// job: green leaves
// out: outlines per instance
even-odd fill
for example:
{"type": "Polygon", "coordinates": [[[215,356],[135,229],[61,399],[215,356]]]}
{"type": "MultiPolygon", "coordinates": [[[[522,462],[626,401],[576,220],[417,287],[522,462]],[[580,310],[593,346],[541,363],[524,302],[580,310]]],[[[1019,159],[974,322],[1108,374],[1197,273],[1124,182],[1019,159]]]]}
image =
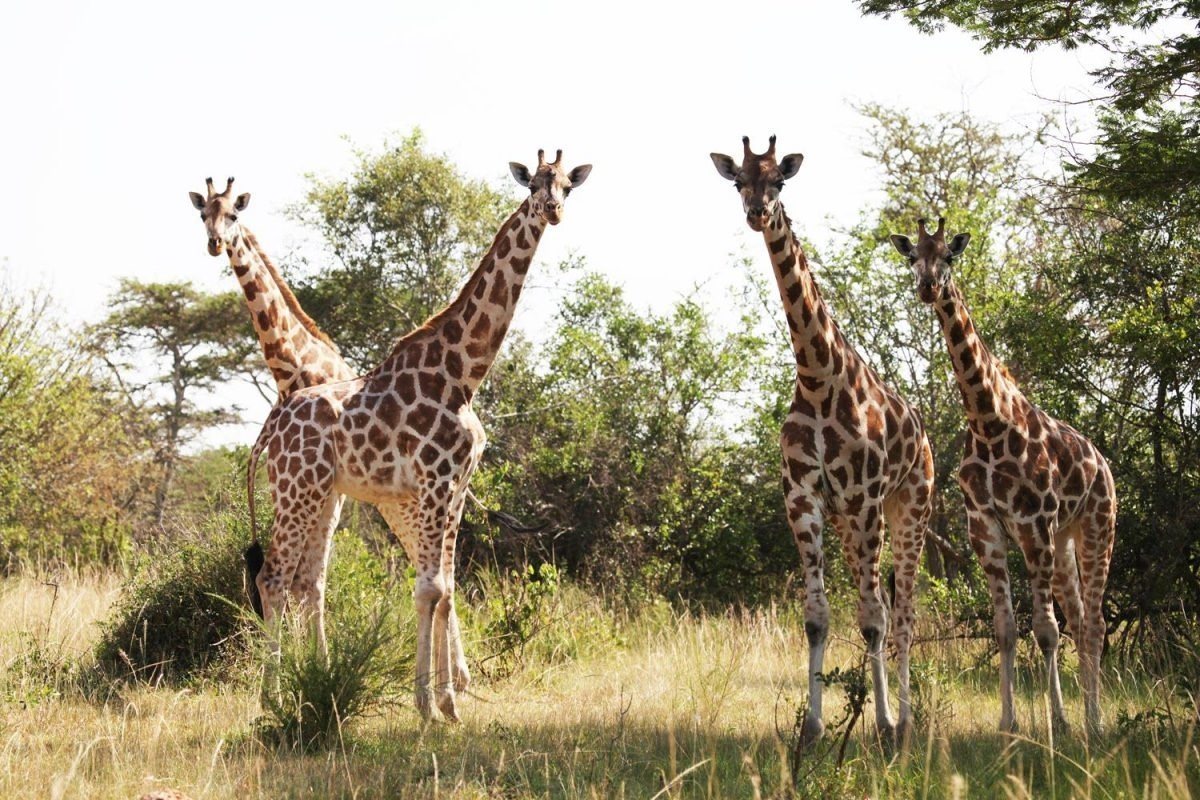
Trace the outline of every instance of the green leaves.
{"type": "Polygon", "coordinates": [[[286,265],[301,304],[338,343],[345,358],[364,371],[376,365],[388,353],[394,340],[423,322],[451,299],[453,292],[479,260],[513,204],[511,198],[490,188],[486,183],[466,178],[446,157],[428,152],[421,131],[415,130],[394,146],[386,143],[379,152],[356,150],[354,171],[347,178],[325,179],[309,174],[310,188],[305,199],[288,209],[291,216],[317,230],[333,263],[311,264],[304,259],[286,265]]]}

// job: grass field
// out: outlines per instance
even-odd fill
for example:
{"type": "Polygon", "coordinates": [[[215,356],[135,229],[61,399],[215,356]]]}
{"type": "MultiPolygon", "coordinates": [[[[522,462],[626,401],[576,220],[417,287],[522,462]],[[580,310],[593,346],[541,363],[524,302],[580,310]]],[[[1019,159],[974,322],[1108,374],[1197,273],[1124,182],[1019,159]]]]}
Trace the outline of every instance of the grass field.
{"type": "MultiPolygon", "coordinates": [[[[531,652],[509,675],[486,678],[487,664],[477,671],[476,690],[461,702],[462,724],[422,726],[407,701],[345,727],[332,747],[305,754],[264,744],[253,734],[259,710],[257,686],[243,674],[197,681],[185,688],[138,685],[90,699],[70,686],[65,665],[86,660],[100,620],[121,589],[114,575],[67,575],[56,578],[19,577],[0,582],[0,797],[131,798],[155,788],[176,788],[195,798],[355,797],[523,798],[528,797],[1007,797],[1190,798],[1200,786],[1200,761],[1193,729],[1194,709],[1172,683],[1108,666],[1104,693],[1109,731],[1101,741],[1080,741],[1082,702],[1075,685],[1073,651],[1064,659],[1065,689],[1075,735],[1050,742],[1045,698],[1029,646],[1022,646],[1018,712],[1023,736],[997,734],[996,664],[977,643],[933,642],[920,645],[915,656],[921,723],[910,751],[888,758],[861,723],[851,733],[842,765],[836,764],[841,729],[794,762],[795,781],[789,775],[792,726],[803,692],[806,650],[800,621],[793,611],[712,617],[681,615],[659,605],[601,635],[582,619],[607,612],[579,591],[566,586],[559,597],[562,626],[550,654],[531,652]]],[[[829,668],[855,666],[862,652],[855,638],[839,638],[831,649],[829,668]]],[[[844,695],[836,689],[827,693],[826,723],[841,717],[844,695]]]]}

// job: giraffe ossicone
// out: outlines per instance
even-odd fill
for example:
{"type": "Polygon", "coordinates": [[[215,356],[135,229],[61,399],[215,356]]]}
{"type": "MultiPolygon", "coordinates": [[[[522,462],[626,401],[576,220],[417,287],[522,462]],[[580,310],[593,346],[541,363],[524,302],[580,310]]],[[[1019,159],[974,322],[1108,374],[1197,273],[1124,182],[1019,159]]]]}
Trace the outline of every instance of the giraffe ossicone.
{"type": "Polygon", "coordinates": [[[750,229],[763,234],[788,323],[796,362],[796,382],[793,400],[781,432],[786,513],[799,552],[805,592],[805,627],[809,645],[809,702],[802,731],[806,742],[823,735],[821,676],[830,616],[824,585],[823,522],[829,519],[840,537],[858,592],[858,623],[867,646],[872,671],[877,728],[885,741],[905,740],[912,723],[909,658],[913,625],[913,594],[933,496],[933,459],[919,413],[891,389],[845,339],[824,302],[779,197],[785,181],[796,175],[804,159],[800,153],[776,158],[774,135],[766,152],[755,154],[744,136],[742,164],[719,152],[710,156],[719,174],[736,185],[750,229]],[[899,720],[894,724],[889,708],[884,643],[889,627],[888,610],[882,596],[878,570],[886,526],[891,535],[896,587],[891,631],[899,665],[899,720]]]}
{"type": "Polygon", "coordinates": [[[542,151],[534,171],[516,162],[509,164],[514,177],[531,192],[502,226],[488,252],[450,305],[398,341],[381,364],[360,378],[299,389],[272,410],[251,452],[247,487],[253,522],[255,464],[265,454],[275,513],[268,553],[255,579],[264,618],[272,625],[292,594],[311,599],[309,610],[322,628],[325,574],[333,530],[345,495],[377,504],[416,567],[415,598],[418,622],[415,703],[424,720],[434,716],[434,704],[449,721],[457,719],[455,668],[453,644],[460,636],[454,611],[455,542],[470,478],[481,457],[486,437],[470,401],[489,370],[506,335],[531,262],[545,228],[562,220],[565,197],[588,178],[590,164],[566,171],[559,157],[547,164],[542,151]]]}
{"type": "Polygon", "coordinates": [[[278,400],[284,399],[297,389],[329,382],[351,379],[357,374],[343,360],[337,348],[329,338],[304,311],[274,263],[261,247],[252,232],[240,221],[239,214],[249,206],[250,194],[232,195],[234,178],[229,177],[223,191],[216,192],[211,178],[206,179],[207,195],[189,192],[192,205],[199,211],[207,233],[207,251],[214,257],[226,252],[243,295],[267,365],[276,384],[278,400]]]}
{"type": "Polygon", "coordinates": [[[1058,670],[1059,631],[1052,604],[1057,599],[1077,644],[1087,726],[1092,733],[1101,731],[1100,664],[1105,632],[1102,604],[1115,536],[1117,502],[1112,472],[1100,451],[1077,430],[1045,413],[1026,398],[1009,371],[984,344],[952,275],[952,265],[968,246],[970,234],[960,232],[947,242],[944,216],[932,235],[920,219],[916,244],[898,233],[889,238],[896,250],[910,262],[920,299],[935,309],[945,339],[968,422],[968,438],[958,477],[965,501],[969,538],[989,582],[1001,668],[1001,730],[1017,730],[1013,693],[1017,633],[1006,557],[1010,538],[1020,546],[1028,568],[1034,604],[1034,635],[1044,655],[1054,724],[1065,731],[1067,725],[1058,670]]]}

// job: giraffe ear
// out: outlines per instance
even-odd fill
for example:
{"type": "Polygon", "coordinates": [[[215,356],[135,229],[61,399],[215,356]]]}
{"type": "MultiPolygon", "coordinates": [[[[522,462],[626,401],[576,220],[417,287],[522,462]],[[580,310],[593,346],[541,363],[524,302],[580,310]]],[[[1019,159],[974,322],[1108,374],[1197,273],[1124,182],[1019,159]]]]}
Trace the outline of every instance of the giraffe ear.
{"type": "Polygon", "coordinates": [[[248,206],[250,199],[250,193],[242,193],[236,199],[234,205],[235,210],[239,212],[243,211],[248,206]]]}
{"type": "Polygon", "coordinates": [[[583,183],[589,175],[592,169],[592,164],[579,165],[571,171],[568,178],[573,188],[577,187],[583,183]]]}
{"type": "Polygon", "coordinates": [[[509,162],[509,167],[513,176],[519,184],[525,187],[530,186],[531,178],[528,168],[524,165],[517,162],[509,162]]]}
{"type": "Polygon", "coordinates": [[[779,163],[779,167],[780,173],[784,179],[790,179],[797,173],[803,161],[804,157],[802,154],[796,153],[785,156],[779,163]]]}
{"type": "Polygon", "coordinates": [[[908,236],[894,234],[889,237],[890,241],[896,250],[903,256],[907,258],[913,258],[916,256],[915,249],[908,236]]]}
{"type": "Polygon", "coordinates": [[[189,196],[194,207],[202,212],[205,207],[205,198],[197,192],[189,192],[189,196]]]}
{"type": "Polygon", "coordinates": [[[952,256],[958,256],[963,252],[969,243],[970,237],[970,233],[959,233],[953,237],[949,244],[948,248],[952,256]]]}
{"type": "Polygon", "coordinates": [[[733,181],[737,179],[738,171],[732,157],[714,152],[710,156],[719,174],[728,180],[733,181]]]}

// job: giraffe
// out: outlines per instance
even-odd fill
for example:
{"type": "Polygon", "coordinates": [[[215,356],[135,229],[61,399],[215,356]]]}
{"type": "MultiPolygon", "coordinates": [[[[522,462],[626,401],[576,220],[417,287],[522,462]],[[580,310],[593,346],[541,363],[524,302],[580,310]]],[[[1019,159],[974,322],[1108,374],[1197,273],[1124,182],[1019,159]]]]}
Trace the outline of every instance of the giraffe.
{"type": "Polygon", "coordinates": [[[267,364],[275,381],[280,402],[297,389],[356,377],[356,373],[342,358],[337,348],[329,338],[303,310],[273,262],[262,249],[253,233],[239,221],[239,214],[249,205],[250,193],[232,196],[233,177],[229,177],[224,191],[216,192],[211,178],[206,179],[207,196],[189,192],[192,204],[199,211],[208,235],[207,250],[214,257],[227,251],[230,264],[238,280],[267,364]]]}
{"type": "Polygon", "coordinates": [[[454,569],[455,541],[470,478],[483,452],[486,436],[470,402],[494,360],[510,324],[530,263],[547,224],[556,225],[562,220],[565,197],[589,176],[591,164],[568,171],[562,165],[562,151],[549,163],[539,149],[537,170],[510,162],[512,176],[531,193],[501,227],[491,247],[453,302],[399,341],[381,364],[358,379],[300,389],[272,410],[251,453],[248,488],[253,509],[253,478],[258,457],[265,451],[275,513],[268,554],[256,580],[263,618],[270,624],[287,602],[287,588],[299,581],[318,588],[313,607],[320,628],[323,611],[322,586],[334,522],[345,494],[380,505],[418,572],[414,592],[418,621],[415,703],[424,721],[432,718],[435,692],[437,709],[451,722],[458,719],[452,668],[454,569]],[[310,574],[296,574],[303,563],[310,574]]]}
{"type": "Polygon", "coordinates": [[[1006,557],[1008,536],[1020,546],[1028,568],[1034,603],[1033,633],[1045,658],[1054,724],[1064,732],[1067,728],[1057,665],[1059,631],[1052,604],[1057,599],[1078,646],[1088,730],[1097,734],[1103,728],[1099,697],[1099,666],[1105,631],[1101,605],[1115,536],[1116,502],[1114,482],[1106,459],[1087,438],[1062,421],[1052,418],[1028,400],[1006,368],[982,343],[960,291],[951,277],[951,264],[966,248],[971,235],[962,232],[945,241],[945,218],[939,218],[938,228],[931,236],[921,218],[916,245],[904,235],[891,235],[890,242],[912,265],[920,299],[934,308],[944,335],[965,409],[969,433],[958,476],[967,512],[968,535],[988,580],[1001,665],[1001,731],[1017,731],[1013,699],[1016,634],[1006,557]]]}
{"type": "Polygon", "coordinates": [[[909,673],[915,583],[932,503],[933,459],[919,414],[887,385],[845,339],[826,306],[779,197],[784,181],[796,175],[804,156],[794,153],[776,161],[774,135],[768,150],[759,156],[751,151],[748,137],[743,137],[743,157],[740,168],[728,155],[710,154],[718,172],[738,189],[750,229],[763,234],[788,322],[796,363],[795,394],[781,432],[786,513],[799,552],[805,590],[805,630],[809,645],[809,703],[802,729],[802,742],[810,743],[823,735],[821,676],[829,623],[829,608],[824,586],[823,521],[828,517],[839,535],[858,591],[858,622],[871,661],[877,728],[885,742],[905,741],[912,722],[909,673]],[[888,707],[888,691],[883,649],[888,627],[888,611],[881,598],[879,563],[885,523],[891,533],[895,573],[893,642],[899,659],[899,721],[893,724],[888,707]]]}
{"type": "MultiPolygon", "coordinates": [[[[277,402],[281,402],[297,389],[356,378],[358,373],[344,361],[337,347],[304,311],[273,262],[262,249],[253,233],[239,221],[239,213],[247,208],[250,198],[249,192],[232,197],[234,178],[230,177],[223,192],[216,192],[211,178],[206,179],[207,196],[189,192],[193,206],[200,210],[208,235],[208,252],[215,257],[225,250],[243,293],[251,319],[277,387],[277,402]]],[[[456,690],[464,691],[469,687],[470,675],[461,641],[459,622],[456,615],[449,621],[452,634],[451,646],[456,690]]],[[[291,587],[292,593],[311,608],[319,604],[316,594],[324,588],[303,580],[291,587]]],[[[252,545],[245,555],[250,572],[261,568],[263,556],[260,546],[252,545]]],[[[391,528],[396,530],[394,509],[381,505],[379,509],[391,528]]],[[[326,647],[323,620],[318,620],[318,634],[322,649],[326,647]]],[[[257,604],[256,588],[251,580],[249,586],[252,604],[257,604]]],[[[312,571],[302,563],[296,573],[305,577],[312,571]]],[[[335,528],[340,515],[340,509],[330,524],[335,528]]]]}

